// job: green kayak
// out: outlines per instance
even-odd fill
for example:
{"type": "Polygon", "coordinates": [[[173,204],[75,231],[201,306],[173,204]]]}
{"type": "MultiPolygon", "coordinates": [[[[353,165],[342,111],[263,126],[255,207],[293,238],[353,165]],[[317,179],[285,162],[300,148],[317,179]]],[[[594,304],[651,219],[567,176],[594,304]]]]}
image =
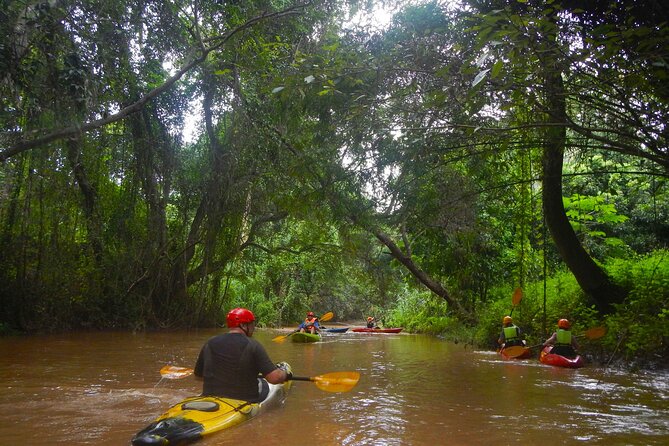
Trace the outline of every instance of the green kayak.
{"type": "Polygon", "coordinates": [[[310,343],[317,342],[321,340],[321,336],[319,334],[315,334],[300,332],[296,332],[290,336],[292,342],[301,343],[310,343]]]}

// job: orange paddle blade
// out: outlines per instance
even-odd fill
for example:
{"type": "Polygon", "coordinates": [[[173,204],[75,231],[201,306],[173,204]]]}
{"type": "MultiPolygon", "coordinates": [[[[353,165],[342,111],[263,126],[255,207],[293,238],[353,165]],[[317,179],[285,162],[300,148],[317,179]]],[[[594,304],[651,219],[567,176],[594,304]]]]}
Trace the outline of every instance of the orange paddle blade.
{"type": "Polygon", "coordinates": [[[606,334],[607,330],[607,328],[603,326],[597,326],[599,327],[594,327],[586,331],[584,334],[585,337],[592,340],[601,338],[602,337],[606,334]]]}
{"type": "Polygon", "coordinates": [[[170,365],[167,365],[161,368],[160,373],[163,378],[170,379],[178,379],[186,377],[193,374],[194,370],[190,368],[170,365]]]}
{"type": "Polygon", "coordinates": [[[331,320],[334,316],[334,313],[332,312],[328,312],[324,314],[319,318],[319,321],[324,322],[331,320]]]}
{"type": "Polygon", "coordinates": [[[346,392],[351,390],[358,382],[360,378],[360,374],[357,372],[343,372],[334,372],[309,378],[320,389],[329,392],[346,392]]]}
{"type": "Polygon", "coordinates": [[[512,297],[512,302],[514,307],[515,306],[519,304],[523,297],[523,293],[522,288],[518,287],[514,290],[512,297]]]}
{"type": "Polygon", "coordinates": [[[526,353],[526,347],[525,347],[518,345],[517,346],[513,346],[506,348],[503,350],[503,354],[511,358],[516,358],[526,353]]]}

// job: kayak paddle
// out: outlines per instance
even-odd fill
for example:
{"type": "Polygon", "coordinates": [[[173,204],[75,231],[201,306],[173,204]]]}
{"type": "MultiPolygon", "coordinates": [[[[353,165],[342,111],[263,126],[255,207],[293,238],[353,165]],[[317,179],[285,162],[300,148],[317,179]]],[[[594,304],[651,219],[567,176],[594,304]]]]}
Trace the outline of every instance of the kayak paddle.
{"type": "Polygon", "coordinates": [[[161,368],[160,373],[162,378],[171,379],[180,379],[188,376],[192,374],[194,370],[190,368],[170,365],[167,365],[161,368]]]}
{"type": "MultiPolygon", "coordinates": [[[[281,335],[276,337],[271,340],[274,342],[281,343],[285,341],[288,337],[300,330],[296,330],[286,335],[281,335]]],[[[330,320],[334,318],[334,313],[332,312],[327,312],[319,318],[319,322],[325,322],[330,320]]]]}
{"type": "MultiPolygon", "coordinates": [[[[607,331],[606,327],[602,326],[598,326],[589,329],[580,335],[576,335],[575,337],[585,337],[591,340],[599,339],[605,335],[607,331]]],[[[514,358],[518,357],[524,353],[526,348],[530,348],[531,349],[543,346],[543,343],[528,347],[520,346],[513,346],[504,349],[504,354],[509,357],[514,358]]]]}
{"type": "MultiPolygon", "coordinates": [[[[349,391],[356,385],[361,375],[357,372],[333,372],[312,377],[306,377],[294,376],[289,379],[293,381],[305,381],[312,382],[320,389],[329,392],[345,392],[349,391]]],[[[166,365],[159,371],[162,377],[168,379],[180,379],[191,375],[195,371],[191,368],[170,365],[166,365]]]]}
{"type": "Polygon", "coordinates": [[[294,381],[308,381],[312,382],[321,390],[329,392],[348,392],[356,385],[361,375],[357,372],[332,372],[312,377],[304,377],[294,376],[290,379],[294,381]]]}
{"type": "Polygon", "coordinates": [[[577,335],[577,337],[585,336],[587,338],[591,340],[599,339],[605,335],[607,331],[607,328],[603,326],[597,326],[599,327],[594,327],[589,329],[581,335],[577,335]]]}

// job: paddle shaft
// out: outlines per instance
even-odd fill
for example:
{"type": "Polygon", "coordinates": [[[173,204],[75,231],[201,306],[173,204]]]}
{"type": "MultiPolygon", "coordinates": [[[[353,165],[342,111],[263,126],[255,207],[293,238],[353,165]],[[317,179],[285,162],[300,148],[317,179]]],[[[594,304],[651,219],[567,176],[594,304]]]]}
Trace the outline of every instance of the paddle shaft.
{"type": "Polygon", "coordinates": [[[297,381],[313,381],[315,380],[311,377],[291,376],[290,380],[297,381]]]}
{"type": "MultiPolygon", "coordinates": [[[[606,333],[606,328],[601,326],[591,328],[585,332],[572,337],[578,338],[585,337],[591,340],[595,340],[603,337],[606,333]]],[[[544,345],[544,343],[533,345],[527,348],[535,348],[544,345]]]]}

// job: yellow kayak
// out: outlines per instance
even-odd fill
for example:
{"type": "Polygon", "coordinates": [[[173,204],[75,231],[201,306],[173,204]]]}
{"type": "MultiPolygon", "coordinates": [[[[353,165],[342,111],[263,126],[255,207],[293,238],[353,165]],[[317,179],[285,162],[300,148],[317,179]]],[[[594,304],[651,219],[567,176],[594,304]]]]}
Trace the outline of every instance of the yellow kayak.
{"type": "Polygon", "coordinates": [[[269,395],[260,403],[251,403],[246,401],[212,396],[200,396],[190,397],[178,403],[133,437],[132,446],[179,445],[194,442],[205,436],[227,429],[244,422],[263,412],[266,408],[283,401],[293,381],[288,381],[278,385],[269,384],[269,395]]]}

